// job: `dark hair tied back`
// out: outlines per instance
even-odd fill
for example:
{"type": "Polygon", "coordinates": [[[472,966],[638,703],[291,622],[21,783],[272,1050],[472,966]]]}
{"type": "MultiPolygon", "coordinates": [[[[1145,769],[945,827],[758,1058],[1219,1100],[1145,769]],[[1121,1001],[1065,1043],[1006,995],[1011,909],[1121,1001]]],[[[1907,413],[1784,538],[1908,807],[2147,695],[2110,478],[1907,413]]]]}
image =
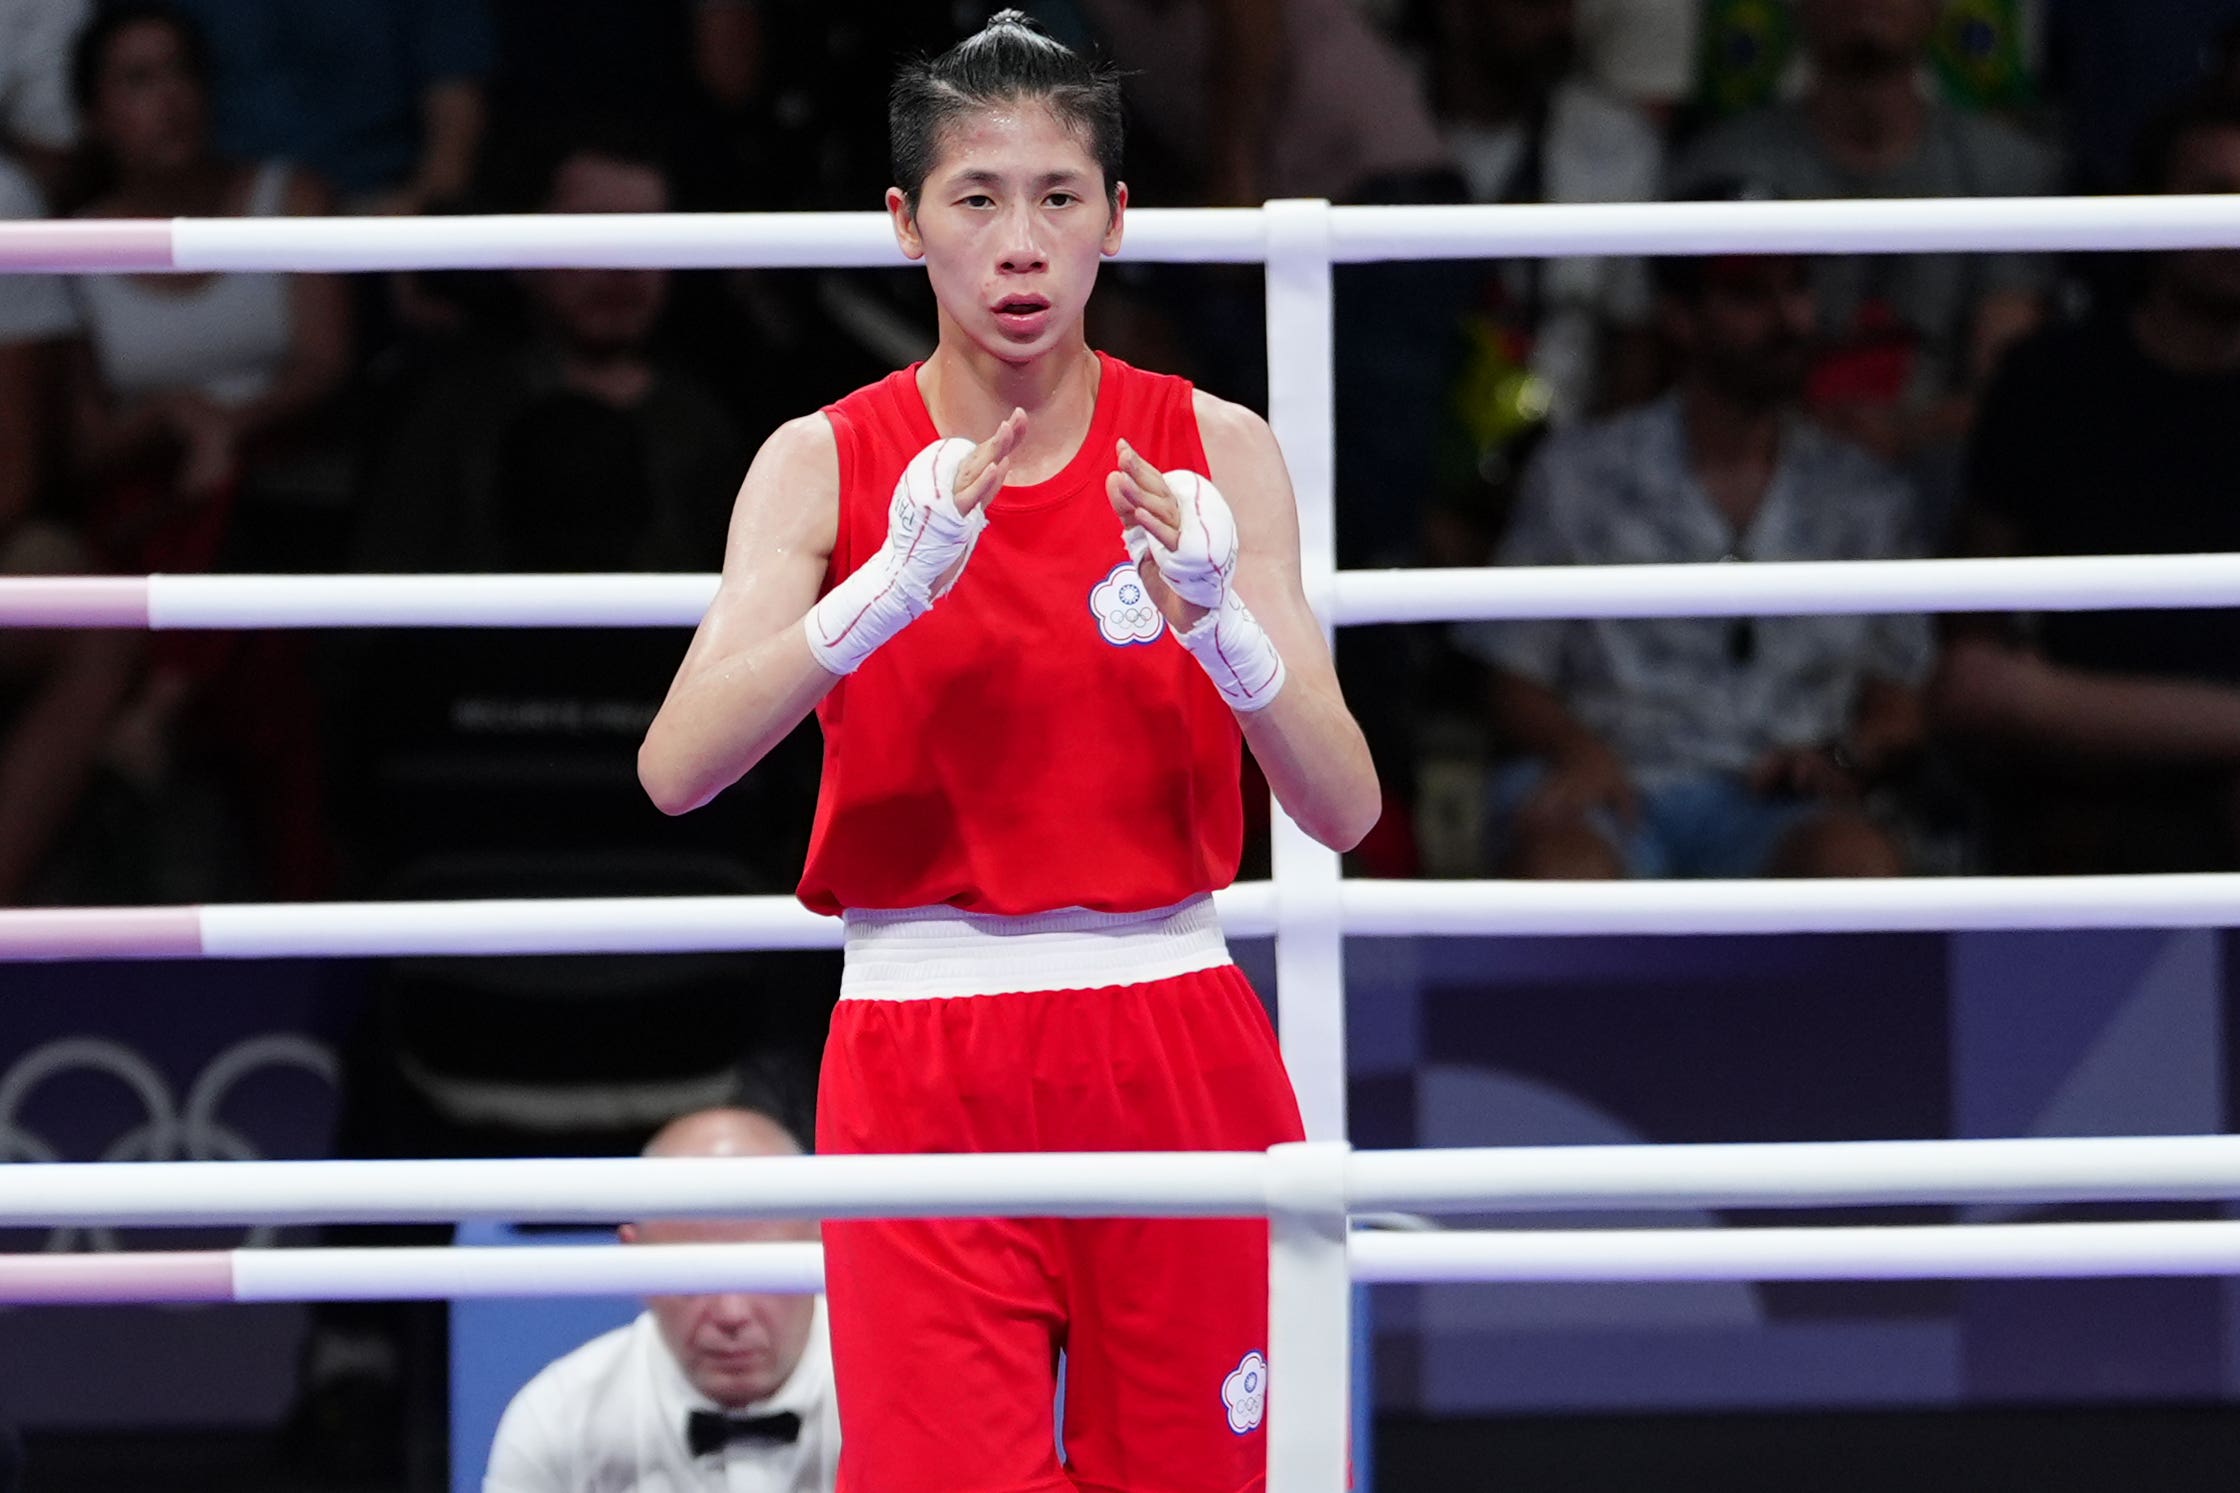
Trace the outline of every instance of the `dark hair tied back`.
{"type": "Polygon", "coordinates": [[[890,144],[894,177],[915,212],[923,185],[933,170],[944,131],[958,119],[977,110],[1022,102],[1040,103],[1078,136],[1103,173],[1108,202],[1114,201],[1121,167],[1124,128],[1119,76],[1109,65],[1088,60],[1055,39],[1022,12],[1008,8],[995,14],[981,30],[936,57],[915,59],[898,71],[889,96],[890,144]]]}

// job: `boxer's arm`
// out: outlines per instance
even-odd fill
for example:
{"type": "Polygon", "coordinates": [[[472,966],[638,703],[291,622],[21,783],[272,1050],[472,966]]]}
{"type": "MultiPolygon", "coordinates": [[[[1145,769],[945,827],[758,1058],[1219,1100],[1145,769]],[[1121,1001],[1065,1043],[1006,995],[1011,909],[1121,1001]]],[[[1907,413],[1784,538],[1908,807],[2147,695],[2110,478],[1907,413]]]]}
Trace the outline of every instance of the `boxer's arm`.
{"type": "Polygon", "coordinates": [[[1306,601],[1301,576],[1296,502],[1279,446],[1265,421],[1252,411],[1200,392],[1195,409],[1213,480],[1231,507],[1237,524],[1239,557],[1234,586],[1284,661],[1289,678],[1266,708],[1238,715],[1247,742],[1280,803],[1302,828],[1333,850],[1352,849],[1377,822],[1382,804],[1377,774],[1365,741],[1343,698],[1321,625],[1306,601]]]}
{"type": "Polygon", "coordinates": [[[790,732],[847,673],[954,584],[968,559],[985,503],[1002,487],[1027,423],[1017,410],[993,434],[958,460],[937,461],[941,452],[963,442],[936,442],[909,464],[890,510],[890,531],[879,550],[819,600],[837,537],[840,489],[837,438],[821,413],[792,421],[772,434],[750,467],[734,509],[721,586],[639,751],[639,778],[664,813],[679,814],[702,805],[739,778],[790,732]]]}
{"type": "Polygon", "coordinates": [[[721,583],[639,751],[639,777],[651,799],[666,814],[680,814],[707,802],[743,775],[794,728],[839,680],[813,657],[801,621],[817,600],[837,536],[839,479],[836,437],[826,417],[817,413],[786,423],[763,444],[743,482],[732,516],[721,583]]]}

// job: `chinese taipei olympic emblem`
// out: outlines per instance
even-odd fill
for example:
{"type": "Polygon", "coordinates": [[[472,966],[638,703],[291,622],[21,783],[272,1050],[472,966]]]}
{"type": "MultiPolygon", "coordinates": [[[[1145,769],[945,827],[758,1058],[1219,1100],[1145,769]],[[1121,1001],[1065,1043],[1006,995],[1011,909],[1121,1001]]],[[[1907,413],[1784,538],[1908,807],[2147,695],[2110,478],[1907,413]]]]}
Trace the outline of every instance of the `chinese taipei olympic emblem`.
{"type": "Polygon", "coordinates": [[[1226,1376],[1221,1392],[1229,1427],[1234,1434],[1243,1435],[1256,1430],[1263,1422],[1267,1395],[1267,1361],[1259,1351],[1247,1354],[1237,1367],[1226,1376]]]}
{"type": "Polygon", "coordinates": [[[1134,562],[1124,562],[1116,566],[1092,590],[1088,602],[1103,638],[1110,644],[1121,647],[1152,643],[1165,631],[1165,619],[1150,598],[1134,562]]]}

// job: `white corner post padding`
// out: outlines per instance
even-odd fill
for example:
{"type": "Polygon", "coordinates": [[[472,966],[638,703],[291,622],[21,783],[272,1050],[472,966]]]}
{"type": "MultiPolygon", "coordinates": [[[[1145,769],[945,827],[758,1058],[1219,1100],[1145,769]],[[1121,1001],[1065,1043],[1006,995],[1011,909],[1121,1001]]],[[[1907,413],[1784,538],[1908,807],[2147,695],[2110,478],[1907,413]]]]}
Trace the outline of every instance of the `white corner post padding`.
{"type": "MultiPolygon", "coordinates": [[[[1347,1071],[1339,859],[1271,804],[1271,851],[1277,927],[1276,964],[1280,1040],[1309,1141],[1327,1149],[1287,1152],[1270,1199],[1286,1199],[1288,1220],[1271,1220],[1271,1331],[1274,1420],[1270,1423],[1268,1493],[1343,1493],[1347,1458],[1330,1454],[1351,1422],[1350,1342],[1351,1288],[1328,1240],[1329,1168],[1347,1137],[1347,1071]]],[[[1301,584],[1322,617],[1335,567],[1332,210],[1326,201],[1274,201],[1265,208],[1269,421],[1290,472],[1298,506],[1301,584]]]]}
{"type": "Polygon", "coordinates": [[[1267,1202],[1270,1223],[1269,1330],[1266,1359],[1269,1487],[1300,1493],[1345,1493],[1350,1431],[1352,1274],[1349,1257],[1346,1189],[1349,1146],[1344,1141],[1311,1141],[1274,1146],[1268,1153],[1267,1202]]]}

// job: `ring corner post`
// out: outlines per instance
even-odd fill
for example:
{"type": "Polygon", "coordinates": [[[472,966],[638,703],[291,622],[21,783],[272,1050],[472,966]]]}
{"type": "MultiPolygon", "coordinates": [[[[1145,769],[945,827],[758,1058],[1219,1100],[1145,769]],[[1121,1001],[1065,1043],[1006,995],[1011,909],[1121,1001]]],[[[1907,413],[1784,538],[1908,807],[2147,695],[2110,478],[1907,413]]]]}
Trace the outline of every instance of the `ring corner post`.
{"type": "Polygon", "coordinates": [[[1270,1293],[1268,1352],[1270,1380],[1267,1417],[1267,1493],[1347,1493],[1352,1486],[1350,1393],[1353,1362],[1351,1315],[1353,1292],[1348,1246],[1349,1146],[1341,1140],[1278,1145],[1269,1151],[1270,1293]]]}
{"type": "MultiPolygon", "coordinates": [[[[1346,1061],[1339,857],[1306,835],[1276,804],[1271,819],[1279,1027],[1284,1058],[1299,1102],[1308,1142],[1271,1152],[1270,1358],[1281,1386],[1269,1431],[1269,1493],[1341,1493],[1348,1486],[1346,1438],[1350,1423],[1352,1287],[1346,1249],[1346,1061]]],[[[1328,626],[1335,577],[1332,208],[1325,200],[1273,201],[1265,205],[1269,420],[1285,456],[1298,500],[1302,578],[1308,599],[1328,626]]]]}

